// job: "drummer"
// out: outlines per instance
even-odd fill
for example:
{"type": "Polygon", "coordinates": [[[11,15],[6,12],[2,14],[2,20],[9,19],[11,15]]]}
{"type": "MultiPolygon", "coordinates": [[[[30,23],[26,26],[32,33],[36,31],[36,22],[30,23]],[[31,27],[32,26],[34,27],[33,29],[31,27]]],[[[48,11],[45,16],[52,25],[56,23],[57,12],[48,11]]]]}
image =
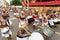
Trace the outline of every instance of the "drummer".
{"type": "Polygon", "coordinates": [[[31,36],[31,32],[33,31],[33,27],[32,27],[34,23],[34,19],[32,17],[28,17],[27,21],[23,26],[22,24],[17,34],[17,39],[15,40],[28,40],[28,37],[31,36]]]}
{"type": "Polygon", "coordinates": [[[24,12],[25,11],[21,11],[19,18],[19,27],[20,29],[21,25],[25,24],[25,20],[26,16],[24,12]]]}
{"type": "Polygon", "coordinates": [[[12,38],[12,32],[11,31],[7,25],[7,24],[0,20],[0,24],[1,36],[6,38],[6,40],[10,40],[8,39],[12,38]]]}
{"type": "Polygon", "coordinates": [[[4,21],[7,23],[9,24],[7,25],[10,25],[9,18],[10,17],[8,13],[8,12],[3,10],[2,16],[4,21]]]}

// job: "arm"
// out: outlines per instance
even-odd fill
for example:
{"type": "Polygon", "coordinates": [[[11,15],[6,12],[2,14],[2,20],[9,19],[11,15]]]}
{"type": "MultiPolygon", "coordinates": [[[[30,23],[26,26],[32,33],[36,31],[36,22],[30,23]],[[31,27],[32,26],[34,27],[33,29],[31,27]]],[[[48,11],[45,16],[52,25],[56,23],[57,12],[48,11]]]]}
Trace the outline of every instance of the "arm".
{"type": "Polygon", "coordinates": [[[23,33],[23,29],[20,29],[17,34],[22,37],[26,36],[30,36],[30,34],[25,34],[23,33]]]}

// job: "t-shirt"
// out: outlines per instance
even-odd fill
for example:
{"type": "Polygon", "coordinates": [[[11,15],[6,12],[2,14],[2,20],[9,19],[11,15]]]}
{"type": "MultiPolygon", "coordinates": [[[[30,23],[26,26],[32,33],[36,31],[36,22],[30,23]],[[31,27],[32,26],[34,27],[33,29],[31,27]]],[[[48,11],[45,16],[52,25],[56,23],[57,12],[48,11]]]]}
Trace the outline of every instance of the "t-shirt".
{"type": "Polygon", "coordinates": [[[53,20],[48,20],[48,21],[50,25],[54,25],[54,24],[53,20]]]}

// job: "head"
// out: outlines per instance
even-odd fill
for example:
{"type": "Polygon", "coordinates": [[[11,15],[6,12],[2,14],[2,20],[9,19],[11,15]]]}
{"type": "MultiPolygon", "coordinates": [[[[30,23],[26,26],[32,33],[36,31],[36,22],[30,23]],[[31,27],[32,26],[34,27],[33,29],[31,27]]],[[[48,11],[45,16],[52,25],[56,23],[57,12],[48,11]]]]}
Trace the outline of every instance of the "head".
{"type": "Polygon", "coordinates": [[[0,27],[1,25],[1,19],[0,21],[0,27]]]}
{"type": "Polygon", "coordinates": [[[25,12],[23,11],[21,11],[20,15],[20,19],[23,20],[24,20],[26,16],[25,17],[25,12]]]}
{"type": "Polygon", "coordinates": [[[0,20],[0,27],[4,26],[3,25],[3,22],[0,20]]]}
{"type": "Polygon", "coordinates": [[[53,10],[54,15],[56,12],[56,10],[53,10]]]}
{"type": "Polygon", "coordinates": [[[32,24],[33,25],[35,20],[33,19],[35,18],[29,18],[28,20],[28,24],[32,24]]]}

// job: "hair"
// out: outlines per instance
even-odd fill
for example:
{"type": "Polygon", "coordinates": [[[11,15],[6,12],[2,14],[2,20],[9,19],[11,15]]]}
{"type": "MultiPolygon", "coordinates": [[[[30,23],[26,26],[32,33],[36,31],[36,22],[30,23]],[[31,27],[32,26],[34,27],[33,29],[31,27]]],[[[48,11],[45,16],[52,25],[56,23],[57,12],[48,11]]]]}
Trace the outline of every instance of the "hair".
{"type": "Polygon", "coordinates": [[[34,18],[29,18],[28,21],[29,24],[35,21],[34,18]]]}
{"type": "Polygon", "coordinates": [[[0,25],[1,23],[0,27],[2,27],[2,23],[0,19],[0,25]]]}
{"type": "Polygon", "coordinates": [[[55,9],[53,12],[54,13],[56,13],[55,9]]]}

